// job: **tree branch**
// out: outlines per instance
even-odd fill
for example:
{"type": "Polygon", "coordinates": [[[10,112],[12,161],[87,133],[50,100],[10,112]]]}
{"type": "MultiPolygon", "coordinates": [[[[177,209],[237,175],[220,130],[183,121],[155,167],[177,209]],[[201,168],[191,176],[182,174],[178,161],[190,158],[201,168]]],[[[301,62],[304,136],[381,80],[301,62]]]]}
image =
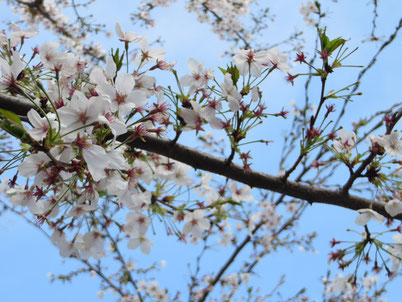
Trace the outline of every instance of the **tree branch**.
{"type": "MultiPolygon", "coordinates": [[[[225,159],[210,155],[180,144],[174,144],[170,140],[149,136],[134,139],[130,141],[131,131],[117,137],[118,142],[129,141],[128,144],[132,147],[159,154],[181,162],[191,166],[196,169],[202,170],[217,174],[248,185],[254,188],[259,188],[282,194],[307,201],[311,204],[316,203],[330,204],[353,210],[357,210],[365,208],[371,208],[385,217],[392,218],[386,211],[384,202],[372,200],[352,195],[345,196],[341,190],[331,190],[313,187],[287,180],[283,180],[283,178],[255,171],[245,172],[243,167],[235,164],[228,165],[225,159]]],[[[0,94],[0,107],[24,115],[34,106],[31,104],[15,98],[0,94]]],[[[402,214],[393,218],[395,219],[402,220],[402,214]]]]}
{"type": "MultiPolygon", "coordinates": [[[[391,218],[389,214],[384,210],[385,203],[351,195],[345,196],[341,190],[332,190],[316,188],[291,181],[284,181],[283,178],[255,171],[245,172],[242,166],[233,164],[227,165],[226,160],[221,158],[204,153],[180,144],[173,144],[169,140],[148,136],[146,137],[138,138],[128,143],[130,146],[165,156],[176,160],[198,169],[221,175],[231,179],[248,185],[255,188],[263,189],[297,198],[313,203],[321,203],[335,205],[346,208],[356,210],[364,208],[371,208],[377,212],[387,217],[391,218]]],[[[118,140],[122,141],[129,138],[130,132],[118,137],[118,140]]],[[[393,218],[402,220],[402,214],[393,218]]]]}

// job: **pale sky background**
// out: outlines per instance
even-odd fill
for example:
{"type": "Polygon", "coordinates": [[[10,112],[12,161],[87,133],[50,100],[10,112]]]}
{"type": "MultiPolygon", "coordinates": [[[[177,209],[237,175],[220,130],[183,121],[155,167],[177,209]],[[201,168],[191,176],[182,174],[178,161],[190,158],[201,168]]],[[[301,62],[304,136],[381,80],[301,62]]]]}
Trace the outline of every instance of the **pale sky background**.
{"type": "MultiPolygon", "coordinates": [[[[97,301],[98,278],[91,279],[86,275],[74,279],[71,284],[50,283],[46,273],[67,273],[77,267],[77,261],[60,258],[57,249],[39,232],[15,215],[7,214],[0,218],[0,238],[3,243],[0,247],[0,300],[6,302],[97,301]]],[[[292,253],[283,249],[269,256],[258,265],[252,283],[262,288],[261,293],[269,292],[283,273],[287,274],[287,282],[282,288],[283,298],[289,297],[305,285],[308,289],[309,297],[320,300],[322,289],[320,277],[326,274],[329,242],[334,236],[338,239],[354,238],[344,230],[351,228],[361,231],[354,223],[357,213],[332,206],[316,204],[309,208],[300,221],[299,232],[306,233],[317,231],[318,235],[314,245],[318,252],[313,255],[296,250],[292,253]]],[[[90,11],[114,33],[115,22],[119,21],[123,29],[140,34],[146,34],[152,39],[161,35],[166,42],[167,61],[177,60],[177,69],[181,75],[188,73],[187,60],[191,57],[204,62],[207,67],[215,67],[215,74],[220,76],[216,66],[225,66],[229,58],[219,58],[228,45],[208,30],[208,25],[198,23],[194,15],[188,14],[180,1],[171,7],[157,10],[155,16],[158,26],[148,31],[131,25],[128,14],[131,1],[118,1],[119,5],[112,1],[98,0],[90,11]]],[[[349,113],[343,125],[346,129],[351,130],[350,124],[356,117],[367,115],[401,101],[402,89],[400,74],[402,69],[401,52],[401,35],[381,54],[375,67],[366,76],[360,90],[365,94],[355,100],[349,107],[349,113]]],[[[332,12],[325,21],[330,39],[340,36],[349,40],[348,45],[352,50],[355,46],[361,47],[350,59],[350,64],[365,65],[375,52],[380,43],[360,43],[368,38],[371,29],[372,6],[367,6],[369,1],[355,1],[339,0],[337,5],[329,1],[323,1],[323,8],[330,6],[332,12]]],[[[146,258],[137,250],[129,251],[131,258],[141,266],[146,263],[158,262],[164,258],[168,263],[158,275],[158,280],[162,286],[176,289],[185,288],[189,276],[187,265],[199,248],[178,243],[173,239],[163,235],[153,239],[156,246],[146,258]]],[[[306,52],[311,54],[315,33],[314,29],[305,27],[299,10],[299,1],[271,1],[270,6],[277,17],[265,39],[274,43],[288,37],[295,27],[305,30],[306,52]]],[[[253,137],[275,140],[267,160],[267,150],[262,147],[253,148],[255,169],[273,174],[278,172],[278,158],[283,136],[290,120],[273,119],[255,130],[253,137]]],[[[294,88],[284,81],[284,74],[277,72],[264,86],[265,103],[275,112],[288,105],[293,98],[297,102],[303,102],[305,81],[296,79],[294,88]]],[[[388,37],[399,20],[402,4],[399,0],[379,1],[378,35],[388,37]]],[[[360,69],[342,69],[330,78],[328,87],[339,89],[353,82],[360,69]]],[[[398,280],[389,287],[390,292],[384,295],[390,302],[399,300],[398,280]]],[[[4,22],[14,18],[4,3],[0,1],[0,21],[4,22]]],[[[212,271],[224,258],[210,258],[205,262],[205,271],[212,271]]],[[[35,46],[45,41],[50,42],[52,37],[44,33],[32,40],[35,46]]],[[[121,46],[116,39],[100,39],[106,48],[121,46]]],[[[107,293],[104,301],[116,301],[111,294],[107,293]]],[[[295,65],[296,73],[307,70],[295,65]]]]}

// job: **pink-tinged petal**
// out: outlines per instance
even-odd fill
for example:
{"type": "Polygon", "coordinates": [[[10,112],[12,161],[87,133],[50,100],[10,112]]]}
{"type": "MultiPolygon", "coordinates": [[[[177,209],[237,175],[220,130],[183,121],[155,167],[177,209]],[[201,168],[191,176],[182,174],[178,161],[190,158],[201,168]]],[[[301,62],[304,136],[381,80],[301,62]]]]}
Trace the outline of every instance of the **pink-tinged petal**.
{"type": "Polygon", "coordinates": [[[253,102],[257,102],[259,99],[259,90],[257,86],[253,88],[251,92],[252,94],[251,93],[251,98],[253,102]]]}
{"type": "Polygon", "coordinates": [[[293,71],[292,70],[289,66],[288,64],[284,63],[279,63],[278,65],[277,63],[277,68],[283,72],[285,73],[289,73],[293,71]]]}
{"type": "Polygon", "coordinates": [[[194,126],[200,118],[200,115],[195,111],[190,109],[184,108],[185,109],[181,109],[179,114],[185,121],[188,125],[189,126],[194,126]]]}
{"type": "Polygon", "coordinates": [[[151,51],[151,55],[153,59],[154,60],[159,59],[157,60],[161,60],[165,57],[166,53],[166,50],[162,48],[158,48],[156,49],[155,49],[151,51]]]}
{"type": "Polygon", "coordinates": [[[124,122],[123,122],[118,119],[115,119],[110,122],[110,127],[115,136],[118,136],[127,132],[127,128],[124,122]]]}
{"type": "Polygon", "coordinates": [[[120,25],[117,21],[116,24],[115,28],[117,36],[121,39],[124,39],[125,34],[120,25]]]}
{"type": "Polygon", "coordinates": [[[363,214],[360,214],[356,217],[355,224],[359,226],[363,226],[365,225],[369,222],[370,218],[369,214],[365,213],[361,213],[363,214]]]}
{"type": "Polygon", "coordinates": [[[180,83],[184,86],[190,86],[192,84],[193,80],[194,79],[192,75],[185,75],[180,78],[180,83]]]}
{"type": "Polygon", "coordinates": [[[11,75],[10,68],[10,66],[8,62],[2,58],[0,58],[0,67],[2,74],[9,75],[11,75]]]}
{"type": "Polygon", "coordinates": [[[240,75],[245,76],[248,74],[249,70],[249,64],[246,62],[236,62],[235,60],[235,64],[239,71],[240,75]]]}
{"type": "Polygon", "coordinates": [[[135,34],[132,32],[129,31],[125,33],[125,40],[129,42],[136,42],[140,41],[143,37],[135,34]]]}
{"type": "Polygon", "coordinates": [[[385,209],[389,215],[390,214],[393,218],[394,217],[397,215],[402,213],[402,203],[401,201],[397,199],[393,199],[393,200],[388,201],[385,206],[385,209]]]}
{"type": "Polygon", "coordinates": [[[220,119],[216,117],[213,117],[209,119],[208,122],[212,129],[216,129],[218,130],[223,128],[223,123],[220,119]]]}
{"type": "Polygon", "coordinates": [[[142,39],[139,40],[138,43],[139,48],[144,52],[148,52],[149,50],[149,44],[147,42],[146,36],[143,36],[142,39]]]}
{"type": "Polygon", "coordinates": [[[255,63],[251,63],[250,66],[250,75],[254,77],[260,77],[261,75],[261,65],[259,65],[255,63]]]}
{"type": "Polygon", "coordinates": [[[191,232],[194,237],[201,238],[202,236],[202,230],[198,225],[194,225],[192,228],[191,232]]]}
{"type": "Polygon", "coordinates": [[[207,219],[203,218],[204,219],[200,219],[198,222],[199,226],[203,229],[208,230],[210,227],[210,223],[207,219]]]}
{"type": "Polygon", "coordinates": [[[378,213],[373,211],[374,213],[372,218],[378,223],[384,223],[386,219],[385,217],[378,213]]]}
{"type": "Polygon", "coordinates": [[[367,224],[368,223],[370,219],[374,219],[375,221],[379,223],[383,223],[386,220],[385,217],[376,212],[371,209],[361,209],[357,211],[360,213],[361,213],[356,219],[355,223],[358,225],[362,226],[367,224]]]}
{"type": "Polygon", "coordinates": [[[92,176],[95,181],[98,181],[105,176],[105,172],[104,170],[106,167],[109,160],[108,156],[103,148],[97,145],[92,145],[88,147],[83,149],[83,156],[86,163],[87,163],[88,169],[92,176]]]}
{"type": "Polygon", "coordinates": [[[191,58],[189,58],[188,61],[188,66],[191,72],[196,73],[199,71],[199,65],[200,65],[195,59],[191,58]]]}
{"type": "Polygon", "coordinates": [[[23,162],[18,166],[19,174],[23,176],[28,177],[33,176],[37,174],[41,165],[50,161],[49,157],[43,152],[41,151],[39,152],[31,155],[25,158],[24,162],[23,162]]]}
{"type": "Polygon", "coordinates": [[[138,239],[136,238],[131,239],[128,243],[127,247],[129,248],[127,249],[135,249],[139,247],[140,243],[138,239]]]}
{"type": "Polygon", "coordinates": [[[115,62],[114,62],[112,57],[109,56],[106,60],[106,64],[105,73],[108,78],[113,78],[115,76],[116,72],[116,66],[115,62]]]}
{"type": "Polygon", "coordinates": [[[183,234],[186,235],[190,233],[192,228],[192,226],[191,222],[189,222],[185,224],[183,228],[183,234]]]}
{"type": "Polygon", "coordinates": [[[197,220],[198,220],[204,217],[204,211],[202,210],[195,210],[193,213],[193,218],[197,220]]]}
{"type": "Polygon", "coordinates": [[[107,96],[110,100],[114,100],[116,97],[116,90],[112,85],[106,84],[101,84],[103,85],[98,85],[95,90],[98,94],[107,96]]]}
{"type": "Polygon", "coordinates": [[[98,85],[101,84],[107,84],[107,80],[104,73],[102,69],[98,67],[95,67],[91,72],[89,78],[91,82],[98,85]]]}
{"type": "Polygon", "coordinates": [[[24,68],[24,64],[21,59],[20,56],[20,55],[16,50],[13,54],[12,58],[11,73],[15,80],[23,69],[24,68]]]}
{"type": "Polygon", "coordinates": [[[34,128],[28,131],[29,134],[34,140],[39,141],[43,140],[46,137],[47,133],[48,132],[38,128],[34,128]]]}
{"type": "Polygon", "coordinates": [[[230,183],[228,187],[229,187],[230,192],[235,193],[237,190],[237,182],[234,181],[230,183]]]}
{"type": "Polygon", "coordinates": [[[151,241],[149,241],[146,237],[145,239],[141,239],[142,241],[140,247],[141,251],[143,254],[147,254],[147,256],[150,252],[150,249],[152,245],[153,245],[151,241]]]}
{"type": "Polygon", "coordinates": [[[134,103],[136,107],[141,107],[147,105],[146,93],[144,91],[140,90],[134,90],[128,97],[129,101],[134,103]]]}
{"type": "Polygon", "coordinates": [[[127,95],[133,90],[135,82],[133,76],[127,73],[120,73],[116,78],[115,87],[118,93],[122,95],[127,95]]]}
{"type": "Polygon", "coordinates": [[[32,200],[28,202],[27,205],[30,211],[33,215],[42,215],[44,213],[45,209],[43,203],[38,201],[32,200]]]}
{"type": "Polygon", "coordinates": [[[42,119],[38,112],[36,110],[32,109],[28,112],[27,116],[29,121],[32,125],[33,127],[38,128],[42,127],[42,119]]]}

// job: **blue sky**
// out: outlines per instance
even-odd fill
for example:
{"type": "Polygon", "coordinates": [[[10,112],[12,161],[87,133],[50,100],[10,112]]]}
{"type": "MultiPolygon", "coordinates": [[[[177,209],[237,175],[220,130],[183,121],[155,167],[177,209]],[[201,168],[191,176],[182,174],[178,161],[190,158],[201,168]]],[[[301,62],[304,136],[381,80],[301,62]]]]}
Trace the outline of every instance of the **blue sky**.
{"type": "MultiPolygon", "coordinates": [[[[72,284],[50,283],[46,276],[48,272],[66,273],[78,266],[74,261],[61,259],[56,248],[38,231],[13,214],[6,214],[0,218],[0,238],[4,240],[0,250],[0,265],[2,269],[0,288],[3,301],[33,302],[64,301],[95,301],[99,282],[86,276],[75,279],[72,284]]],[[[345,229],[353,227],[356,213],[335,207],[316,204],[309,208],[299,223],[301,233],[320,231],[314,245],[318,252],[313,255],[296,250],[292,253],[283,250],[265,259],[257,268],[256,284],[269,291],[283,273],[287,273],[287,284],[282,288],[286,298],[303,286],[307,286],[311,297],[320,300],[322,288],[318,278],[326,273],[329,242],[334,236],[338,239],[353,238],[345,229]]],[[[131,26],[128,15],[121,14],[122,7],[129,7],[130,1],[120,1],[118,6],[110,1],[97,1],[90,13],[101,16],[107,11],[109,17],[100,19],[114,34],[114,25],[117,20],[124,29],[148,35],[151,40],[159,36],[164,38],[168,61],[176,60],[178,73],[187,74],[187,60],[191,57],[204,62],[207,67],[225,66],[229,58],[219,58],[226,48],[227,44],[209,31],[208,25],[198,23],[195,17],[184,10],[182,3],[178,3],[167,9],[157,9],[155,18],[157,26],[149,31],[131,26]]],[[[380,56],[376,65],[366,76],[360,89],[364,94],[351,103],[343,126],[350,130],[351,122],[358,116],[368,115],[400,101],[402,93],[400,74],[402,63],[400,59],[401,36],[380,56]]],[[[359,45],[359,49],[350,59],[351,64],[364,66],[377,50],[372,43],[361,44],[362,40],[367,39],[371,27],[372,7],[367,6],[367,1],[354,1],[338,0],[338,6],[327,0],[323,6],[331,4],[331,11],[326,21],[330,38],[341,36],[347,40],[351,49],[359,45]]],[[[160,282],[178,288],[186,284],[188,275],[186,263],[198,248],[177,243],[174,239],[162,235],[149,257],[145,258],[136,251],[132,252],[132,259],[140,263],[158,262],[163,259],[167,260],[167,267],[160,270],[160,282]]],[[[304,26],[296,1],[286,0],[272,3],[272,9],[277,17],[264,39],[273,43],[282,40],[296,27],[305,29],[306,52],[311,54],[315,31],[304,26]]],[[[272,120],[268,122],[255,131],[252,137],[274,140],[275,144],[269,149],[269,160],[267,160],[267,150],[263,147],[253,148],[254,164],[260,171],[276,174],[281,143],[289,121],[272,120]]],[[[303,102],[304,81],[297,79],[293,88],[284,81],[284,74],[276,73],[264,86],[266,104],[275,112],[288,105],[293,98],[297,102],[303,102]]],[[[391,0],[385,3],[379,2],[378,34],[385,37],[392,32],[399,19],[402,6],[401,1],[391,0]]],[[[360,69],[345,69],[336,72],[329,82],[329,87],[339,89],[354,81],[360,69]]],[[[0,5],[0,21],[6,21],[12,16],[3,1],[0,5]]],[[[394,283],[385,297],[390,301],[397,301],[399,291],[394,283]]],[[[52,37],[44,33],[33,41],[34,45],[51,41],[52,37]]],[[[117,46],[117,39],[99,39],[107,48],[117,46]]],[[[217,263],[210,258],[205,263],[206,270],[213,271],[217,263]]],[[[109,292],[103,301],[116,301],[109,292]]],[[[318,98],[318,79],[312,86],[312,92],[316,88],[318,98]]],[[[296,72],[301,72],[300,67],[295,65],[296,72]]]]}

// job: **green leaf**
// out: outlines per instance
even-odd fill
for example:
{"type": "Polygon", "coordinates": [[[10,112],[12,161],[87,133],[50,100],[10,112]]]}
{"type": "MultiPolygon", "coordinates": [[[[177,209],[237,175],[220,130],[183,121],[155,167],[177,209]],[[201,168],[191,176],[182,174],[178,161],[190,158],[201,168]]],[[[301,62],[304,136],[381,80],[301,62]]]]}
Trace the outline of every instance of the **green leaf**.
{"type": "Polygon", "coordinates": [[[236,66],[231,63],[229,66],[228,64],[226,70],[220,67],[218,67],[220,70],[224,75],[228,73],[230,74],[232,79],[233,85],[236,85],[240,76],[239,70],[238,70],[236,66]]]}
{"type": "Polygon", "coordinates": [[[18,124],[22,126],[22,123],[19,117],[14,113],[10,111],[2,109],[0,109],[0,116],[1,116],[18,124]]]}
{"type": "Polygon", "coordinates": [[[321,44],[321,50],[322,52],[325,48],[329,57],[339,46],[343,45],[346,41],[346,40],[339,37],[331,41],[327,36],[326,33],[326,27],[323,29],[318,29],[318,32],[321,44]]]}
{"type": "Polygon", "coordinates": [[[111,53],[114,62],[116,65],[116,72],[117,72],[121,69],[123,64],[122,64],[124,56],[124,52],[123,50],[123,54],[120,55],[120,51],[121,50],[117,49],[114,54],[112,48],[111,53]]]}
{"type": "Polygon", "coordinates": [[[355,253],[356,255],[360,255],[363,252],[366,245],[366,242],[364,241],[360,241],[362,242],[357,242],[355,245],[355,253]]]}
{"type": "Polygon", "coordinates": [[[343,45],[346,41],[347,40],[340,38],[342,37],[339,37],[329,42],[327,46],[327,52],[329,56],[334,51],[340,46],[343,45]]]}
{"type": "Polygon", "coordinates": [[[327,45],[329,44],[329,39],[326,35],[326,27],[323,29],[318,28],[318,32],[320,40],[321,47],[321,51],[324,51],[322,50],[327,49],[327,45]]]}
{"type": "Polygon", "coordinates": [[[22,142],[25,143],[30,143],[32,140],[30,136],[23,126],[22,125],[20,118],[18,116],[11,112],[6,110],[0,109],[0,116],[1,118],[0,127],[5,131],[17,138],[22,142]]]}
{"type": "Polygon", "coordinates": [[[221,72],[225,75],[227,72],[228,71],[220,67],[218,67],[221,72]]]}
{"type": "Polygon", "coordinates": [[[231,63],[231,65],[227,67],[227,72],[230,73],[232,78],[233,84],[234,85],[236,86],[238,81],[240,77],[240,75],[239,71],[237,67],[231,63]]]}
{"type": "Polygon", "coordinates": [[[232,205],[242,206],[240,205],[243,205],[239,202],[232,200],[234,199],[230,199],[226,202],[232,205]]]}

